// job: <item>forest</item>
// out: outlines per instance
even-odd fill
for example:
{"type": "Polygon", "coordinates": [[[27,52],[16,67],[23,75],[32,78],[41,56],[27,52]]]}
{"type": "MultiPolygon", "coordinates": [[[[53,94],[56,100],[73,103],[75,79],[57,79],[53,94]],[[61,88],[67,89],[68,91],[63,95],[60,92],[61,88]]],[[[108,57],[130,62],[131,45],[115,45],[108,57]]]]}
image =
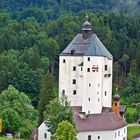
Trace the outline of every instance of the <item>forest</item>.
{"type": "MultiPolygon", "coordinates": [[[[88,20],[91,22],[93,31],[100,39],[113,56],[113,95],[117,86],[118,91],[122,98],[121,99],[122,104],[126,104],[128,106],[140,102],[140,14],[140,0],[128,0],[126,3],[121,0],[66,0],[68,1],[60,0],[1,0],[0,3],[0,97],[3,97],[3,100],[7,100],[3,96],[5,92],[10,92],[10,90],[14,90],[17,92],[25,93],[29,105],[34,107],[33,114],[39,114],[39,122],[43,121],[42,115],[46,108],[45,107],[51,100],[58,96],[59,53],[68,45],[77,33],[81,32],[82,24],[86,19],[86,15],[88,15],[88,20]],[[43,102],[47,101],[47,103],[43,102]]],[[[34,119],[27,113],[28,119],[24,122],[27,124],[22,124],[22,130],[24,129],[23,126],[27,126],[28,121],[34,119]]],[[[29,135],[31,130],[23,134],[23,137],[29,135]]],[[[15,114],[20,114],[20,111],[16,110],[15,114]]],[[[33,118],[36,120],[35,125],[38,123],[37,118],[33,118]]],[[[0,108],[0,111],[5,111],[4,108],[0,108]]],[[[6,106],[4,102],[2,106],[6,106]]]]}

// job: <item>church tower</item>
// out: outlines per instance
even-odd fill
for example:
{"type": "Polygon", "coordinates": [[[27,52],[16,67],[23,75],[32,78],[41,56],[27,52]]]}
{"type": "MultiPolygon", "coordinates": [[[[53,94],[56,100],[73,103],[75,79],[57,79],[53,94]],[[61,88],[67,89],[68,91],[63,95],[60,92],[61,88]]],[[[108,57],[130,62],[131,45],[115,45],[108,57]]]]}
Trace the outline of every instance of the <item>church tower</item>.
{"type": "Polygon", "coordinates": [[[64,50],[60,55],[59,68],[59,96],[60,98],[65,95],[70,102],[70,106],[74,106],[82,107],[82,112],[84,112],[87,114],[98,114],[102,112],[103,107],[107,107],[111,108],[112,106],[112,64],[113,58],[112,56],[99,39],[93,32],[91,26],[91,25],[87,20],[83,25],[82,32],[81,30],[82,33],[75,36],[75,37],[71,42],[64,50]]]}

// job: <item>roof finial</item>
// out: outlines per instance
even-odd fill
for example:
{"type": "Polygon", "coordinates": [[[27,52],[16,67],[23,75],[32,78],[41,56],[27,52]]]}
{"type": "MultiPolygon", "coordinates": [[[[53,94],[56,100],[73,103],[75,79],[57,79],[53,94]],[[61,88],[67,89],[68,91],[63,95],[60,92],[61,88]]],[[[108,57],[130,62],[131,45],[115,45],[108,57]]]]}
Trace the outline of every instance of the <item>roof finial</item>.
{"type": "Polygon", "coordinates": [[[88,14],[86,14],[86,20],[88,20],[88,14]]]}

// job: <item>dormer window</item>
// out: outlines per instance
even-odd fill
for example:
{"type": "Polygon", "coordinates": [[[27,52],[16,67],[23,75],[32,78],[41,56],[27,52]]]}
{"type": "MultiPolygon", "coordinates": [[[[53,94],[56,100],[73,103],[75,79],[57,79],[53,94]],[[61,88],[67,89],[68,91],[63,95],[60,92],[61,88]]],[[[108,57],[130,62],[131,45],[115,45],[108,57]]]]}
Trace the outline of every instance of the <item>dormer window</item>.
{"type": "Polygon", "coordinates": [[[74,55],[75,54],[75,50],[71,50],[71,55],[74,55]]]}

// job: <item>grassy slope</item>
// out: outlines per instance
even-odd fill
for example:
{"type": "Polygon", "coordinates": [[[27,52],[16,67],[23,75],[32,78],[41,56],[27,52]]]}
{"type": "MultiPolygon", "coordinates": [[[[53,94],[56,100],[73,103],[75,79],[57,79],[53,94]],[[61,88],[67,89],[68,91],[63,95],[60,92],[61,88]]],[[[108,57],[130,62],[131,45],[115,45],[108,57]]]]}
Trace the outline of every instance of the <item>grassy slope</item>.
{"type": "Polygon", "coordinates": [[[132,138],[130,138],[136,134],[140,133],[140,126],[129,126],[128,129],[128,140],[132,140],[132,138]]]}
{"type": "Polygon", "coordinates": [[[136,108],[127,108],[127,113],[134,114],[136,112],[136,108]]]}
{"type": "Polygon", "coordinates": [[[0,137],[0,140],[25,140],[23,139],[18,139],[6,138],[0,137]]]}

